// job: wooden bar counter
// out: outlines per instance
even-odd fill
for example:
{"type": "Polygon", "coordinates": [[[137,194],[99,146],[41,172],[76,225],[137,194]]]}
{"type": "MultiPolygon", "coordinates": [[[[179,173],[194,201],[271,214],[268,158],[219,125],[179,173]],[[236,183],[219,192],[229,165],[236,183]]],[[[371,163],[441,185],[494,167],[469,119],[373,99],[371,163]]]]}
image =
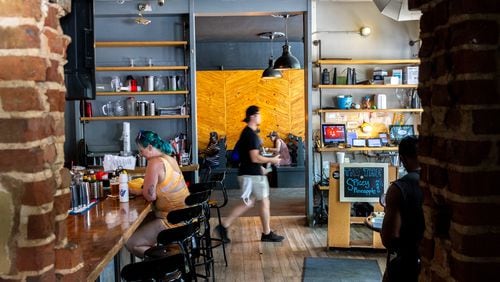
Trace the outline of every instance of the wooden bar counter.
{"type": "Polygon", "coordinates": [[[137,197],[126,203],[120,203],[117,198],[107,198],[100,201],[94,206],[84,213],[77,215],[69,215],[67,221],[68,241],[77,244],[82,250],[84,262],[83,271],[87,281],[95,281],[106,266],[120,250],[128,239],[133,233],[151,210],[151,203],[146,201],[143,197],[137,197]]]}

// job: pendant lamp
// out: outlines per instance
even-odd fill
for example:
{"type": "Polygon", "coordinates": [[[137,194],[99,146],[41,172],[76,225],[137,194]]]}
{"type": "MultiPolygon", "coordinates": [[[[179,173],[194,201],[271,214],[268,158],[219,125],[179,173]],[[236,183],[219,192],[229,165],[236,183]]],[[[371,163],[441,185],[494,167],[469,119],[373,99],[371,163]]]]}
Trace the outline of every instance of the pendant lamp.
{"type": "Polygon", "coordinates": [[[274,60],[273,55],[272,43],[275,37],[276,38],[283,37],[284,35],[283,33],[279,32],[265,32],[263,33],[258,34],[259,37],[267,39],[270,39],[270,44],[271,54],[269,60],[268,68],[265,69],[262,74],[261,78],[264,79],[273,79],[282,78],[282,72],[273,68],[273,64],[274,60]]]}
{"type": "Polygon", "coordinates": [[[293,56],[290,50],[291,47],[290,47],[288,43],[287,30],[287,22],[290,15],[286,14],[281,16],[285,19],[285,45],[283,45],[283,52],[281,56],[275,61],[274,65],[274,69],[280,70],[293,69],[300,69],[300,63],[297,58],[293,56]]]}

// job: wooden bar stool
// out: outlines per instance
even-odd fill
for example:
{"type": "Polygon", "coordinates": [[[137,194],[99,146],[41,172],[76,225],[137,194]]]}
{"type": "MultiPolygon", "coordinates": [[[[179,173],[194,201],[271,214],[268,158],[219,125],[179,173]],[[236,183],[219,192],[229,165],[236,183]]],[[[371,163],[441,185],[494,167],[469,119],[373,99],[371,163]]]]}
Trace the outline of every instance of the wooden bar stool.
{"type": "Polygon", "coordinates": [[[188,267],[185,277],[188,280],[197,280],[193,256],[193,249],[198,248],[193,244],[195,236],[199,233],[200,225],[200,218],[202,217],[203,207],[198,205],[168,212],[167,219],[170,223],[175,224],[184,223],[184,225],[172,228],[166,229],[160,232],[157,237],[157,243],[158,245],[147,250],[144,254],[147,260],[165,255],[165,246],[174,245],[178,245],[185,258],[185,263],[188,267]]]}

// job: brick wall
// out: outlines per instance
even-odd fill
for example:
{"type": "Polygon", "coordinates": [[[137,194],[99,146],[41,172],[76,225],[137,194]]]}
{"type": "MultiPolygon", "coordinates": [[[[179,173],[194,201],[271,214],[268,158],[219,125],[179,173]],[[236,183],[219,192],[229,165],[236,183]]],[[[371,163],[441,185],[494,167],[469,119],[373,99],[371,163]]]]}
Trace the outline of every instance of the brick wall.
{"type": "Polygon", "coordinates": [[[0,280],[13,281],[81,281],[82,256],[80,250],[67,242],[65,222],[69,205],[69,175],[67,170],[63,169],[63,160],[65,91],[63,69],[65,61],[65,51],[70,39],[62,33],[59,20],[68,10],[68,0],[18,0],[14,1],[0,1],[0,133],[0,212],[0,223],[2,231],[0,237],[0,280]]]}
{"type": "Polygon", "coordinates": [[[423,13],[420,23],[422,44],[420,55],[421,60],[419,92],[424,110],[421,128],[420,159],[422,167],[421,186],[425,195],[424,209],[426,222],[425,238],[421,246],[423,267],[419,281],[490,281],[492,277],[498,277],[500,266],[500,218],[498,214],[500,207],[500,124],[499,61],[500,7],[497,0],[441,0],[435,1],[409,0],[410,7],[420,8],[423,13]]]}

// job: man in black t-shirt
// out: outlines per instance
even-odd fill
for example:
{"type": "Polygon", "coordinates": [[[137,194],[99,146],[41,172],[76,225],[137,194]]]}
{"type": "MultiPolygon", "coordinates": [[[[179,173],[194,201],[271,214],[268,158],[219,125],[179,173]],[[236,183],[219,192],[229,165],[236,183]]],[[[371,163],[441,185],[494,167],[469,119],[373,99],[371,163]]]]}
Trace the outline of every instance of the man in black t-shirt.
{"type": "Polygon", "coordinates": [[[407,136],[399,143],[399,157],[405,168],[408,173],[401,178],[392,183],[388,189],[385,201],[385,213],[381,233],[382,244],[388,249],[388,254],[386,270],[384,274],[383,281],[418,281],[420,269],[420,264],[418,248],[423,236],[425,226],[422,206],[423,202],[423,194],[419,186],[420,167],[417,157],[417,145],[418,141],[415,137],[407,136]]]}
{"type": "Polygon", "coordinates": [[[225,242],[230,242],[227,233],[227,229],[232,223],[238,217],[254,206],[255,200],[259,201],[261,210],[260,217],[263,230],[261,241],[268,242],[281,242],[285,237],[275,234],[270,228],[270,213],[269,184],[262,165],[267,163],[278,164],[280,160],[279,155],[272,157],[265,157],[260,154],[260,150],[262,143],[256,132],[261,122],[261,118],[258,106],[249,106],[246,111],[246,116],[243,121],[248,124],[243,130],[238,141],[238,151],[240,162],[238,173],[238,182],[241,190],[243,202],[234,208],[230,215],[223,220],[221,225],[218,225],[215,229],[219,234],[221,239],[225,242]]]}

